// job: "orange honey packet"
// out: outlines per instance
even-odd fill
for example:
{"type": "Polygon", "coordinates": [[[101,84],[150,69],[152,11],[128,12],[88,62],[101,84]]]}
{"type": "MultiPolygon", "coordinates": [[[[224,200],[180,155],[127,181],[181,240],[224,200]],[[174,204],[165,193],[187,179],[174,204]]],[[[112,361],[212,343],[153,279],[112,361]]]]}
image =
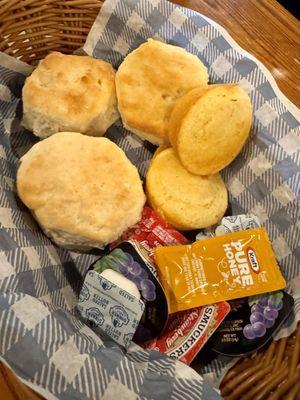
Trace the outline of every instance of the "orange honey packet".
{"type": "Polygon", "coordinates": [[[171,313],[222,301],[251,296],[266,292],[282,289],[286,287],[286,283],[278,267],[266,230],[262,227],[223,235],[193,243],[189,245],[161,247],[155,249],[155,258],[158,274],[167,296],[171,313]]]}

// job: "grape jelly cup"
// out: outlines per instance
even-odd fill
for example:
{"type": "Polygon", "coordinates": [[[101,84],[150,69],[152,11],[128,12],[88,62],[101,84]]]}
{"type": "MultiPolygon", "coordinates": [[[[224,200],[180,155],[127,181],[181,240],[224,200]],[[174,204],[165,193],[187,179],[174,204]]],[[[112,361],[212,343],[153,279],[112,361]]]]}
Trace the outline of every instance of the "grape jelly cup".
{"type": "Polygon", "coordinates": [[[168,318],[168,306],[166,296],[160,283],[153,273],[155,268],[150,259],[146,258],[145,254],[141,253],[137,245],[130,241],[126,241],[117,245],[112,251],[105,254],[90,267],[92,269],[100,273],[109,268],[114,270],[122,274],[128,279],[134,282],[140,292],[141,299],[145,304],[145,309],[133,339],[133,341],[139,344],[145,343],[157,337],[165,328],[168,318]]]}
{"type": "Polygon", "coordinates": [[[247,355],[257,350],[266,344],[278,331],[293,309],[294,303],[294,298],[282,290],[278,292],[267,293],[257,297],[257,301],[252,298],[244,298],[228,302],[231,304],[231,311],[220,325],[216,332],[211,338],[207,345],[213,351],[220,354],[234,357],[247,355]],[[278,301],[273,300],[279,297],[278,301]]]}

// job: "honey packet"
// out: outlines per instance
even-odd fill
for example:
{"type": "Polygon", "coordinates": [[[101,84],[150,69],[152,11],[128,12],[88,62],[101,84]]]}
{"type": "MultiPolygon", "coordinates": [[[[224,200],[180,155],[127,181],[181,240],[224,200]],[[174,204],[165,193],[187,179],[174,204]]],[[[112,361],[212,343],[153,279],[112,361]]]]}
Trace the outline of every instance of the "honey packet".
{"type": "Polygon", "coordinates": [[[222,301],[246,297],[282,289],[287,286],[278,266],[266,231],[263,227],[254,229],[236,232],[196,242],[190,245],[163,247],[155,249],[155,258],[158,274],[167,297],[171,313],[222,301]]]}

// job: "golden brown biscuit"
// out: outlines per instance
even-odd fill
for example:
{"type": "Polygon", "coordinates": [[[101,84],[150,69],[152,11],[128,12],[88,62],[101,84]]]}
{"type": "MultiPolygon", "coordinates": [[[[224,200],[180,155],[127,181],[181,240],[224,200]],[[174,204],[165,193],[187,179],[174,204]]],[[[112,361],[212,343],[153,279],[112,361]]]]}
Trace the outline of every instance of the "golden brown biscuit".
{"type": "Polygon", "coordinates": [[[215,224],[222,218],[226,210],[228,201],[226,188],[219,174],[208,176],[200,176],[189,173],[181,164],[172,148],[169,148],[158,153],[152,160],[146,178],[146,190],[148,202],[154,210],[179,230],[189,230],[205,228],[215,224]]]}
{"type": "Polygon", "coordinates": [[[106,138],[98,138],[86,136],[76,132],[61,132],[35,144],[22,158],[17,177],[17,189],[19,197],[32,212],[46,234],[59,245],[71,248],[83,249],[93,247],[99,248],[115,240],[129,227],[137,222],[140,218],[145,199],[140,178],[137,170],[118,146],[106,138]]]}
{"type": "Polygon", "coordinates": [[[186,104],[191,94],[187,94],[187,101],[184,97],[180,99],[174,110],[170,124],[177,124],[177,129],[172,133],[171,140],[174,148],[180,160],[186,169],[192,173],[200,175],[206,175],[215,173],[221,170],[229,164],[239,154],[249,135],[252,121],[252,108],[250,100],[248,96],[240,86],[236,84],[225,84],[223,85],[210,85],[202,90],[198,100],[194,101],[186,112],[186,104]],[[182,117],[179,122],[176,113],[180,114],[181,109],[182,117]]]}
{"type": "Polygon", "coordinates": [[[181,48],[150,39],[126,57],[116,73],[116,86],[119,110],[125,127],[129,129],[142,138],[159,145],[168,142],[167,131],[167,126],[170,114],[175,103],[180,97],[193,88],[207,84],[208,78],[207,70],[198,58],[181,48]]]}
{"type": "Polygon", "coordinates": [[[109,63],[86,56],[64,55],[57,52],[53,52],[40,62],[38,66],[26,80],[23,89],[23,104],[24,112],[23,125],[37,136],[44,138],[60,131],[72,131],[94,136],[102,136],[110,125],[118,119],[117,102],[115,88],[115,71],[109,63]]]}

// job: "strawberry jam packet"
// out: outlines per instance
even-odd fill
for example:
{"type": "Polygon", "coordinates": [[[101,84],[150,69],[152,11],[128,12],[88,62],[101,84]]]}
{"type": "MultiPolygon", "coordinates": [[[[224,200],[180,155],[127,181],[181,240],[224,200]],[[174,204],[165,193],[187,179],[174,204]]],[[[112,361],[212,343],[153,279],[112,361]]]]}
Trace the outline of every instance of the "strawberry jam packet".
{"type": "Polygon", "coordinates": [[[230,308],[229,304],[225,302],[218,303],[181,312],[170,315],[167,325],[163,333],[157,338],[149,342],[143,347],[147,349],[153,349],[166,354],[172,358],[177,359],[189,365],[221,323],[229,312],[230,308]]]}

